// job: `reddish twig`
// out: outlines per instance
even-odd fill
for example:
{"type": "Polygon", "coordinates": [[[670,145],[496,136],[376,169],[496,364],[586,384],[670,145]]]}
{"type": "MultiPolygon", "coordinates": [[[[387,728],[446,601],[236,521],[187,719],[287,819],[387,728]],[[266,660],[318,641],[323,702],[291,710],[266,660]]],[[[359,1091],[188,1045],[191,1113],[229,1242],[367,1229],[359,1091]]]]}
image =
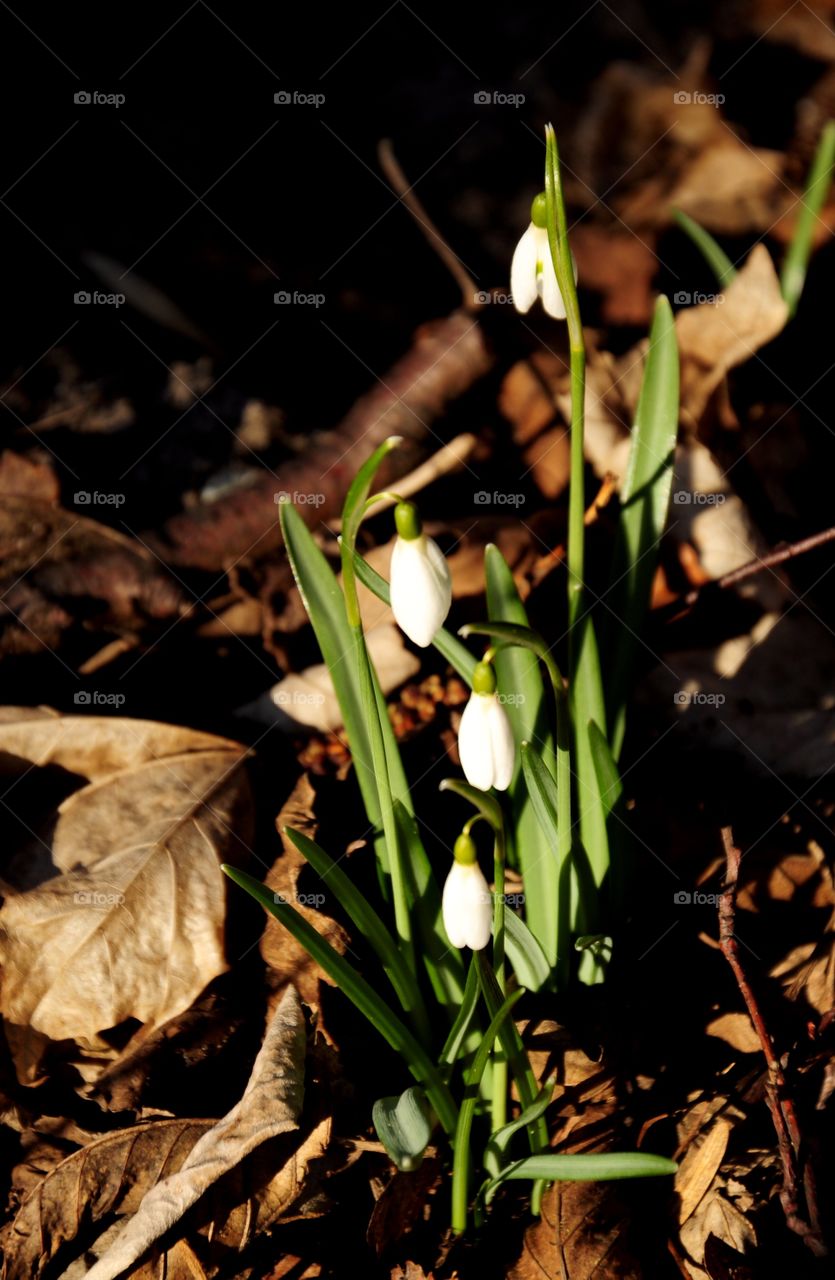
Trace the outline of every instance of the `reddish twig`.
{"type": "Polygon", "coordinates": [[[816,1256],[823,1257],[827,1252],[820,1228],[813,1170],[802,1149],[801,1134],[794,1105],[787,1088],[785,1076],[771,1036],[741,962],[738,943],[734,933],[736,893],[741,856],[739,848],[734,844],[731,828],[726,826],[721,832],[726,860],[725,886],[719,901],[719,943],[723,954],[730,965],[761,1046],[767,1067],[766,1098],[776,1133],[783,1172],[783,1186],[780,1198],[789,1227],[800,1236],[816,1256]],[[798,1171],[801,1167],[807,1221],[799,1213],[798,1171]]]}
{"type": "Polygon", "coordinates": [[[807,553],[827,543],[835,540],[835,526],[790,544],[782,544],[769,553],[748,562],[717,579],[712,579],[692,589],[675,601],[671,607],[679,608],[693,606],[706,590],[727,589],[791,559],[807,553]]]}

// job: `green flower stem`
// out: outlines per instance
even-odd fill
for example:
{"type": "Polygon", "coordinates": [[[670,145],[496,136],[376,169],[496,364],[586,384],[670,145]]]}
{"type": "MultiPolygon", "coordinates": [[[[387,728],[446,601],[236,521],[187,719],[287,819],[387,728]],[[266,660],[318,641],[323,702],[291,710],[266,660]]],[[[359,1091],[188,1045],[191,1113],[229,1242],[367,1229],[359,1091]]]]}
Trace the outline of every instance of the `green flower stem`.
{"type": "MultiPolygon", "coordinates": [[[[585,560],[584,418],[586,362],[584,337],[570,249],[564,198],[560,179],[557,141],[553,126],[547,125],[545,183],[547,231],[550,251],[565,307],[570,349],[571,413],[570,480],[567,548],[569,653],[569,693],[574,734],[575,766],[578,782],[578,820],[584,852],[592,866],[595,885],[599,888],[605,879],[609,864],[608,841],[588,737],[591,720],[606,733],[605,710],[599,657],[592,616],[583,609],[585,560]]],[[[581,882],[577,886],[577,920],[581,923],[597,914],[597,902],[590,902],[581,882]]]]}
{"type": "Polygon", "coordinates": [[[503,1001],[491,1019],[487,1032],[478,1049],[467,1076],[465,1096],[459,1111],[454,1141],[452,1188],[452,1229],[455,1234],[463,1234],[467,1225],[468,1191],[470,1164],[470,1139],[472,1124],[479,1095],[481,1079],[485,1071],[493,1043],[513,1006],[524,992],[518,990],[503,1001]]]}
{"type": "Polygon", "coordinates": [[[221,870],[256,900],[298,940],[347,997],[404,1060],[415,1079],[423,1086],[445,1132],[452,1137],[456,1129],[458,1113],[454,1100],[438,1069],[429,1057],[423,1045],[397,1016],[363,977],[297,910],[287,903],[277,901],[265,885],[247,873],[223,863],[221,870]]]}
{"type": "MultiPolygon", "coordinates": [[[[560,924],[563,913],[560,907],[561,895],[568,890],[562,882],[564,870],[570,859],[572,844],[572,813],[571,728],[570,711],[565,682],[544,637],[532,629],[511,623],[489,622],[466,624],[458,633],[465,638],[473,634],[491,636],[501,641],[503,645],[517,645],[533,652],[544,665],[550,680],[555,703],[556,731],[554,758],[554,772],[557,788],[558,835],[556,853],[558,872],[556,895],[551,921],[553,955],[559,956],[560,924]]],[[[568,978],[563,964],[562,978],[568,978]]],[[[569,954],[566,945],[565,956],[569,954]]]]}
{"type": "MultiPolygon", "coordinates": [[[[408,884],[395,816],[385,745],[374,686],[372,670],[363,630],[358,595],[354,554],[357,533],[363,516],[368,492],[375,474],[389,451],[400,443],[400,438],[392,437],[381,445],[361,468],[350,488],[343,511],[343,527],[340,549],[347,617],[352,632],[362,701],[366,711],[373,770],[376,777],[383,831],[387,848],[397,937],[410,971],[417,974],[409,901],[408,884]]],[[[419,1006],[412,1011],[420,1034],[429,1034],[429,1019],[421,997],[419,1006]]]]}
{"type": "MultiPolygon", "coordinates": [[[[505,974],[505,881],[506,847],[504,824],[495,834],[494,849],[493,957],[493,964],[498,985],[502,996],[506,995],[505,974]]],[[[507,1119],[508,1063],[497,1040],[493,1064],[492,1087],[492,1124],[493,1130],[503,1127],[507,1119]]]]}
{"type": "MultiPolygon", "coordinates": [[[[570,350],[571,422],[569,510],[567,548],[568,588],[568,617],[571,630],[570,639],[580,614],[584,579],[585,494],[584,489],[584,422],[586,357],[583,330],[568,238],[566,213],[560,178],[557,139],[552,125],[546,127],[546,162],[545,189],[549,246],[565,308],[570,350]]],[[[570,661],[569,676],[571,681],[574,665],[570,661]]]]}
{"type": "Polygon", "coordinates": [[[781,276],[781,286],[783,297],[787,304],[789,317],[794,316],[804,287],[812,246],[815,222],[819,217],[830,187],[835,156],[835,121],[831,120],[824,126],[807,180],[797,219],[796,228],[782,267],[781,276]]]}

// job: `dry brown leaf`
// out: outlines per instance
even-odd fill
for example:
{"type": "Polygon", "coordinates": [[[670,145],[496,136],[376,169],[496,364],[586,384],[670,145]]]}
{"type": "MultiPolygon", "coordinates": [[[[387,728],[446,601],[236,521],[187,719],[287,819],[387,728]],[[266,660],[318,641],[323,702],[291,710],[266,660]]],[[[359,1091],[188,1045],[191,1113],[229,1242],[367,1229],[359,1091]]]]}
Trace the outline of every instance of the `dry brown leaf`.
{"type": "Polygon", "coordinates": [[[681,420],[696,425],[702,417],[708,400],[729,370],[751,358],[759,349],[781,332],[788,317],[788,309],[781,295],[780,284],[771,258],[764,245],[758,244],[753,249],[735,278],[717,297],[721,299],[714,304],[703,303],[680,312],[675,320],[681,359],[681,420]]]}
{"type": "Polygon", "coordinates": [[[756,1247],[756,1234],[748,1218],[742,1214],[717,1185],[709,1191],[698,1208],[682,1226],[680,1234],[681,1243],[688,1253],[688,1269],[695,1280],[708,1280],[708,1274],[702,1267],[707,1239],[712,1235],[742,1254],[756,1247]]]}
{"type": "Polygon", "coordinates": [[[722,1040],[741,1053],[753,1053],[762,1051],[761,1044],[748,1014],[741,1012],[731,1012],[723,1014],[709,1023],[705,1029],[707,1034],[722,1040]]]}
{"type": "Polygon", "coordinates": [[[508,1272],[508,1280],[541,1280],[545,1277],[558,1277],[562,1280],[641,1280],[643,1271],[629,1239],[630,1220],[622,1200],[613,1184],[574,1182],[555,1183],[544,1197],[541,1216],[526,1232],[522,1254],[508,1272]]]}
{"type": "Polygon", "coordinates": [[[643,240],[627,229],[605,227],[589,222],[581,222],[572,229],[572,250],[577,261],[578,272],[584,288],[603,294],[601,313],[604,324],[647,327],[651,319],[653,303],[651,285],[659,265],[657,257],[643,240]]]}
{"type": "Polygon", "coordinates": [[[674,1189],[679,1197],[679,1223],[684,1223],[698,1207],[712,1183],[724,1156],[732,1126],[726,1120],[719,1118],[707,1131],[691,1143],[684,1158],[679,1165],[674,1181],[674,1189]]]}
{"type": "Polygon", "coordinates": [[[182,1218],[185,1212],[220,1178],[263,1142],[297,1128],[304,1095],[305,1026],[300,1002],[295,989],[289,986],[269,1025],[243,1098],[224,1118],[199,1138],[178,1171],[158,1181],[143,1198],[140,1206],[118,1240],[90,1272],[88,1280],[112,1280],[141,1257],[148,1247],[182,1218]]]}
{"type": "MultiPolygon", "coordinates": [[[[70,795],[58,809],[51,840],[52,862],[62,873],[27,891],[9,894],[0,914],[4,965],[0,1002],[19,1078],[30,1083],[36,1076],[47,1039],[95,1042],[98,1034],[133,1017],[151,1027],[183,1013],[211,980],[226,969],[223,938],[226,892],[220,862],[239,860],[251,826],[251,797],[245,770],[246,749],[239,745],[198,735],[202,749],[170,755],[110,774],[70,795]]],[[[107,721],[108,750],[118,734],[132,741],[134,723],[113,719],[107,721]]],[[[45,727],[61,740],[61,728],[52,718],[31,721],[37,731],[45,727]]],[[[87,753],[95,759],[96,721],[88,722],[87,753]]],[[[52,738],[46,751],[34,758],[55,760],[52,738]]],[[[25,756],[26,745],[18,740],[15,754],[25,756]]]]}
{"type": "MultiPolygon", "coordinates": [[[[306,773],[300,778],[275,821],[282,839],[283,853],[275,862],[265,878],[265,886],[272,892],[293,903],[295,909],[341,953],[347,948],[348,938],[343,928],[320,909],[325,903],[307,902],[308,895],[298,893],[298,878],[308,863],[284,833],[285,826],[290,826],[312,839],[316,837],[317,825],[313,810],[316,794],[306,773]]],[[[292,980],[305,1004],[318,1009],[320,1005],[319,981],[330,981],[315,961],[296,939],[272,916],[268,916],[260,944],[261,955],[272,973],[273,982],[280,987],[292,980]]],[[[315,897],[321,886],[318,877],[313,877],[311,892],[315,897]]]]}
{"type": "MultiPolygon", "coordinates": [[[[48,1175],[21,1208],[11,1228],[6,1229],[6,1280],[37,1276],[52,1257],[90,1225],[134,1215],[114,1239],[111,1231],[92,1248],[99,1261],[87,1274],[98,1277],[118,1275],[135,1261],[223,1176],[223,1188],[201,1220],[201,1229],[222,1251],[243,1247],[256,1232],[264,1230],[291,1210],[299,1195],[309,1163],[322,1154],[329,1138],[330,1120],[321,1120],[293,1151],[275,1144],[276,1137],[296,1129],[302,1105],[305,1031],[298,995],[289,987],[269,1026],[243,1098],[223,1120],[162,1120],[110,1134],[71,1156],[48,1175]],[[269,1152],[269,1159],[255,1167],[261,1152],[269,1152]]],[[[196,1248],[203,1266],[207,1263],[198,1241],[196,1248]]],[[[169,1262],[183,1262],[182,1249],[169,1262]]]]}
{"type": "Polygon", "coordinates": [[[686,168],[656,215],[666,223],[671,208],[681,209],[704,227],[717,234],[735,235],[752,230],[767,231],[793,199],[783,179],[784,158],[783,153],[746,145],[728,129],[711,147],[701,151],[686,168]]]}
{"type": "MultiPolygon", "coordinates": [[[[239,750],[238,744],[226,739],[180,726],[131,718],[61,715],[48,707],[0,707],[0,752],[42,767],[54,765],[94,782],[118,771],[128,769],[169,756],[222,747],[239,750]]],[[[4,768],[12,762],[3,761],[4,768]]]]}
{"type": "MultiPolygon", "coordinates": [[[[249,706],[242,708],[242,714],[295,731],[302,727],[324,732],[335,730],[342,725],[342,714],[327,664],[317,663],[298,673],[290,673],[249,706]]],[[[365,633],[368,649],[385,696],[419,671],[421,662],[404,643],[402,634],[392,622],[377,622],[365,633]]],[[[388,608],[377,601],[383,610],[388,608]]]]}

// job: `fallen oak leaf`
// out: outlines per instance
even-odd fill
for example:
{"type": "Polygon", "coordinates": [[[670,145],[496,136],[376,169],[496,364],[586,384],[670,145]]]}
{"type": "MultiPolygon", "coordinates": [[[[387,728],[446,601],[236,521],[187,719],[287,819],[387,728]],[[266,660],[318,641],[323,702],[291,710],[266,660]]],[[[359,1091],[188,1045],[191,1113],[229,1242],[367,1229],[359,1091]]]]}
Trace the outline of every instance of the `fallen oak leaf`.
{"type": "Polygon", "coordinates": [[[244,844],[251,821],[251,796],[244,767],[247,751],[242,746],[215,739],[215,748],[157,759],[83,787],[61,804],[52,836],[53,863],[64,872],[25,892],[10,894],[0,912],[4,966],[0,1002],[19,1079],[33,1081],[48,1040],[95,1040],[99,1033],[134,1017],[152,1027],[183,1012],[212,980],[226,969],[224,950],[225,887],[219,865],[241,839],[244,844]]]}
{"type": "Polygon", "coordinates": [[[304,1097],[305,1026],[300,1001],[294,987],[289,986],[269,1025],[242,1100],[194,1146],[179,1172],[158,1183],[144,1198],[138,1210],[117,1242],[89,1273],[88,1280],[113,1280],[132,1264],[199,1199],[206,1189],[267,1139],[297,1128],[304,1097]]]}
{"type": "Polygon", "coordinates": [[[223,746],[238,749],[238,744],[229,740],[181,726],[146,720],[107,716],[63,715],[47,707],[23,707],[7,706],[0,708],[0,755],[14,757],[42,767],[53,765],[79,775],[89,781],[96,781],[117,772],[169,756],[202,751],[223,746]]]}
{"type": "MultiPolygon", "coordinates": [[[[158,1120],[108,1135],[69,1157],[53,1170],[25,1201],[11,1227],[6,1229],[4,1280],[19,1280],[40,1274],[51,1259],[90,1223],[106,1222],[113,1215],[134,1215],[87,1274],[97,1280],[119,1275],[136,1261],[223,1177],[237,1170],[246,1157],[276,1137],[298,1129],[304,1094],[305,1027],[300,1002],[294,988],[289,986],[267,1030],[242,1099],[222,1120],[158,1120]]],[[[322,1152],[329,1136],[329,1121],[322,1120],[258,1193],[267,1212],[249,1213],[250,1228],[263,1229],[277,1220],[296,1197],[309,1161],[322,1152]]],[[[244,1188],[243,1203],[252,1198],[252,1191],[244,1188]]]]}

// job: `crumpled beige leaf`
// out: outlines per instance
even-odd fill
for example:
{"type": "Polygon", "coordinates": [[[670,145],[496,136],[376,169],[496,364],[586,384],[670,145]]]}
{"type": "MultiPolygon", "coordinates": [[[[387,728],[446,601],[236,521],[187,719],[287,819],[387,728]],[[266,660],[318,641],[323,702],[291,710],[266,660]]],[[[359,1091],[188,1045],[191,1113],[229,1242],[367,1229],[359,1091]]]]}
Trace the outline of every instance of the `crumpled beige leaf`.
{"type": "Polygon", "coordinates": [[[679,1198],[678,1218],[680,1223],[684,1223],[698,1207],[711,1185],[724,1157],[732,1127],[729,1122],[720,1117],[710,1127],[705,1134],[699,1136],[690,1145],[675,1174],[674,1189],[679,1198]]]}
{"type": "Polygon", "coordinates": [[[269,1025],[242,1099],[227,1115],[199,1139],[177,1172],[157,1183],[147,1195],[117,1241],[89,1272],[88,1280],[113,1280],[140,1258],[147,1248],[182,1217],[209,1187],[258,1146],[273,1137],[297,1128],[304,1097],[305,1026],[299,996],[291,985],[284,996],[269,1025]]]}
{"type": "MultiPolygon", "coordinates": [[[[322,1118],[292,1149],[276,1145],[274,1138],[296,1129],[302,1103],[305,1036],[298,997],[289,987],[269,1026],[244,1097],[223,1121],[180,1119],[151,1121],[106,1135],[68,1157],[40,1181],[4,1234],[5,1280],[23,1280],[39,1274],[58,1251],[69,1245],[91,1223],[105,1228],[68,1269],[67,1275],[88,1275],[84,1259],[112,1268],[133,1239],[136,1248],[140,1233],[149,1246],[158,1236],[165,1214],[175,1213],[171,1226],[198,1197],[211,1195],[208,1209],[201,1212],[199,1231],[211,1241],[211,1250],[191,1235],[207,1274],[217,1274],[212,1249],[217,1245],[220,1255],[243,1248],[252,1236],[288,1215],[299,1216],[296,1208],[311,1161],[323,1154],[330,1136],[330,1118],[322,1118]],[[214,1189],[221,1174],[224,1182],[214,1189]]],[[[179,1239],[165,1253],[166,1274],[175,1274],[183,1254],[192,1255],[188,1240],[179,1239]]],[[[123,1266],[147,1252],[146,1243],[123,1266]]]]}
{"type": "MultiPolygon", "coordinates": [[[[265,877],[265,887],[291,904],[341,954],[345,952],[349,939],[344,929],[327,912],[328,898],[333,899],[325,883],[310,869],[304,857],[283,832],[288,826],[315,840],[318,825],[314,813],[316,793],[308,775],[304,774],[299,779],[275,820],[282,841],[283,851],[265,877]],[[300,892],[299,879],[304,873],[306,892],[300,892]]],[[[321,1009],[319,981],[330,982],[329,978],[301,944],[273,916],[268,916],[260,943],[260,951],[274,984],[281,985],[292,980],[304,1002],[313,1008],[321,1009]]]]}
{"type": "Polygon", "coordinates": [[[251,825],[251,797],[244,767],[246,748],[210,737],[159,726],[159,734],[145,727],[135,736],[134,723],[108,719],[101,754],[97,754],[98,720],[67,726],[47,716],[11,728],[5,744],[18,758],[57,762],[77,773],[83,763],[101,778],[69,796],[58,809],[51,842],[52,862],[61,873],[24,892],[9,894],[0,914],[3,965],[0,1004],[20,1081],[35,1080],[47,1040],[95,1041],[98,1034],[132,1017],[152,1027],[181,1013],[225,967],[224,932],[226,887],[219,863],[238,860],[251,825]],[[154,749],[161,738],[170,747],[187,745],[195,748],[156,759],[154,749]],[[145,763],[112,771],[120,753],[134,763],[146,756],[145,763]]]}
{"type": "Polygon", "coordinates": [[[743,1254],[756,1249],[757,1239],[754,1228],[749,1220],[722,1191],[720,1179],[707,1193],[698,1208],[682,1226],[680,1234],[681,1242],[688,1254],[687,1264],[689,1273],[697,1280],[709,1280],[707,1271],[699,1264],[703,1263],[706,1242],[709,1236],[715,1236],[735,1250],[743,1254]]]}
{"type": "MultiPolygon", "coordinates": [[[[316,663],[298,673],[290,673],[252,703],[241,709],[241,714],[294,731],[301,726],[323,732],[337,729],[342,723],[342,715],[328,668],[325,663],[316,663]]],[[[405,646],[402,634],[394,624],[390,622],[374,626],[366,635],[367,644],[384,696],[415,674],[420,668],[420,660],[405,646]]]]}
{"type": "Polygon", "coordinates": [[[722,301],[690,307],[677,315],[676,328],[681,355],[681,387],[682,421],[697,424],[709,399],[730,369],[748,360],[763,346],[781,332],[788,317],[788,310],[781,293],[779,280],[772,259],[764,245],[758,244],[753,249],[733,281],[715,296],[722,301]]]}
{"type": "Polygon", "coordinates": [[[145,720],[107,716],[62,715],[48,707],[0,707],[0,752],[40,766],[55,765],[95,782],[113,773],[172,755],[221,747],[240,749],[237,743],[184,727],[145,720]]]}

